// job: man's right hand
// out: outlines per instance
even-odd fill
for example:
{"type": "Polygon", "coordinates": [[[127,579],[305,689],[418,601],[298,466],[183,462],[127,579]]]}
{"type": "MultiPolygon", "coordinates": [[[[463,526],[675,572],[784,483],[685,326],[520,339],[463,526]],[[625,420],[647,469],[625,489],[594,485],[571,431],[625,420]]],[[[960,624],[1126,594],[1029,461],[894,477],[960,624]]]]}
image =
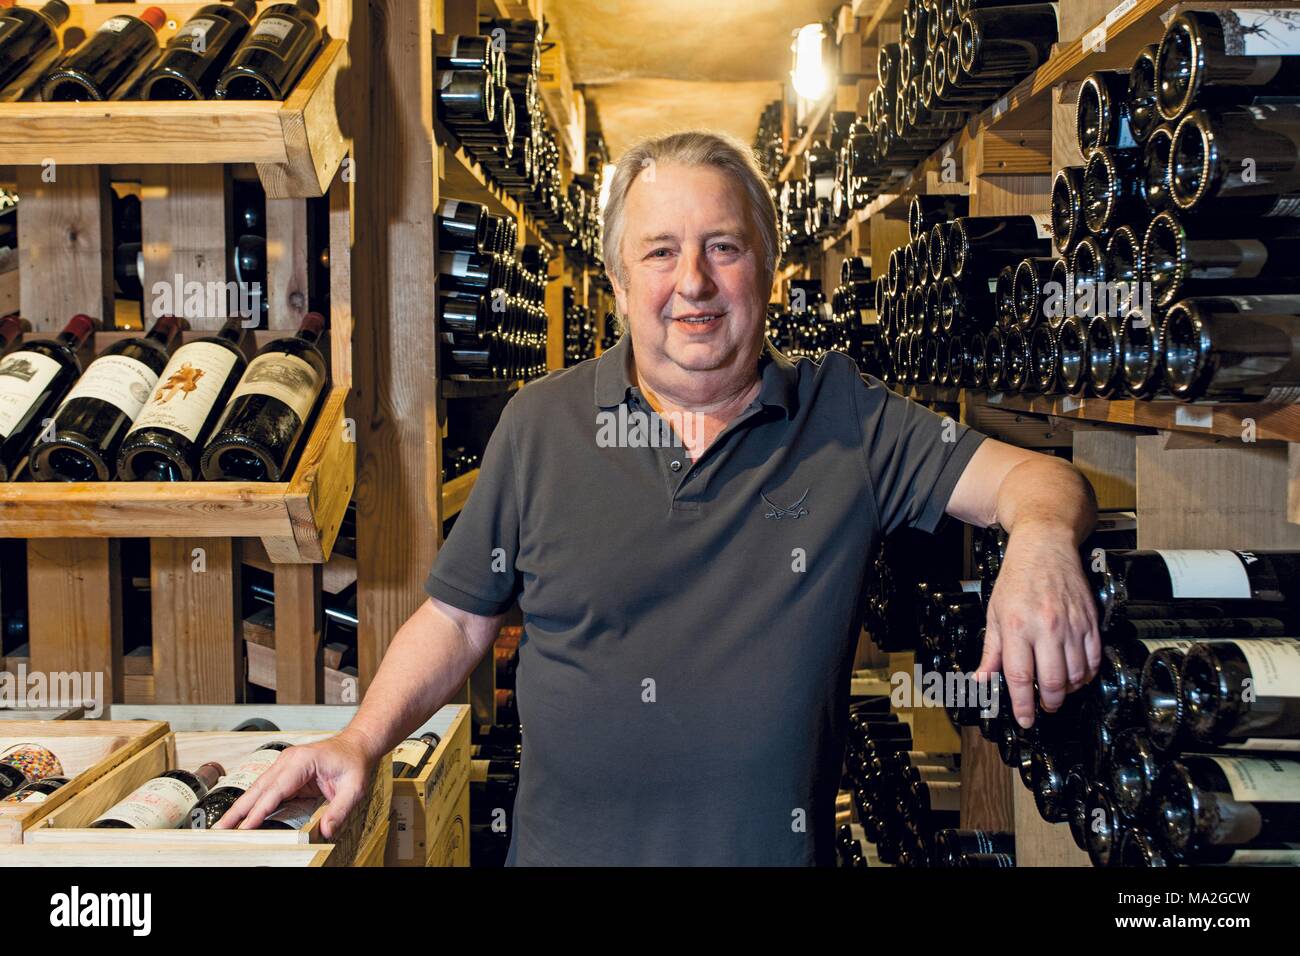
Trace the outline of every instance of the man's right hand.
{"type": "Polygon", "coordinates": [[[349,813],[361,802],[377,762],[371,758],[359,738],[345,730],[337,736],[315,743],[289,747],[277,759],[230,808],[215,825],[214,829],[255,829],[285,801],[301,796],[318,796],[329,802],[321,824],[321,834],[327,840],[333,837],[349,813]]]}

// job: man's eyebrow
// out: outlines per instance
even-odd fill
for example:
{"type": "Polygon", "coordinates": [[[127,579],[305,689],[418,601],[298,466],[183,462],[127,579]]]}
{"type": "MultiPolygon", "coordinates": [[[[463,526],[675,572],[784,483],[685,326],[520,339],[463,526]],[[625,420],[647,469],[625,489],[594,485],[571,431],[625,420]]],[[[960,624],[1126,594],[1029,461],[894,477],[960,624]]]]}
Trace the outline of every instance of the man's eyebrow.
{"type": "MultiPolygon", "coordinates": [[[[724,236],[734,238],[740,238],[744,231],[738,227],[732,228],[722,228],[710,230],[702,234],[705,240],[724,236]]],[[[644,244],[665,241],[671,241],[678,238],[677,234],[665,232],[649,236],[641,237],[638,241],[644,244]]]]}

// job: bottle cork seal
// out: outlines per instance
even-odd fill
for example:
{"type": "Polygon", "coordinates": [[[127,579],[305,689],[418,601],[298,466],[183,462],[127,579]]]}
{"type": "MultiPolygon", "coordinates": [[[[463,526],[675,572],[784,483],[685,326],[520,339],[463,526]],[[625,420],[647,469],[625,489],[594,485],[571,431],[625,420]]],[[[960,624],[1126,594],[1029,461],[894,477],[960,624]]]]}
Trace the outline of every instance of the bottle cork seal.
{"type": "Polygon", "coordinates": [[[156,31],[160,30],[167,21],[167,15],[162,9],[156,6],[152,6],[145,9],[138,17],[151,26],[156,31]]]}

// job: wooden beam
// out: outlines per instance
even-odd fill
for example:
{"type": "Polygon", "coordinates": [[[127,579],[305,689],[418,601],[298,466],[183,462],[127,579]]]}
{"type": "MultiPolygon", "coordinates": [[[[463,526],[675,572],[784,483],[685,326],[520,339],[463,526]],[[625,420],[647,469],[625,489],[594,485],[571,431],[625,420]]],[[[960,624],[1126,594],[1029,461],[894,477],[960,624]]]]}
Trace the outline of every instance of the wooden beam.
{"type": "Polygon", "coordinates": [[[192,329],[214,330],[222,327],[230,303],[224,289],[231,272],[229,267],[228,206],[229,178],[223,166],[160,165],[145,167],[142,175],[141,206],[144,264],[144,310],[146,327],[167,311],[184,316],[192,329]],[[194,311],[185,295],[185,285],[194,282],[203,284],[203,308],[194,311]],[[171,288],[172,309],[154,308],[158,283],[171,288]]]}
{"type": "Polygon", "coordinates": [[[323,698],[322,628],[323,624],[322,587],[322,567],[318,564],[276,564],[274,572],[275,609],[276,703],[309,704],[320,703],[323,698]]]}
{"type": "Polygon", "coordinates": [[[31,669],[37,671],[90,672],[103,674],[105,702],[120,701],[123,678],[120,543],[112,540],[67,538],[52,540],[33,540],[28,542],[28,604],[31,669]]]}
{"type": "Polygon", "coordinates": [[[234,554],[233,539],[154,538],[150,544],[150,565],[155,695],[157,703],[230,703],[242,700],[242,625],[240,609],[240,565],[234,554]]]}

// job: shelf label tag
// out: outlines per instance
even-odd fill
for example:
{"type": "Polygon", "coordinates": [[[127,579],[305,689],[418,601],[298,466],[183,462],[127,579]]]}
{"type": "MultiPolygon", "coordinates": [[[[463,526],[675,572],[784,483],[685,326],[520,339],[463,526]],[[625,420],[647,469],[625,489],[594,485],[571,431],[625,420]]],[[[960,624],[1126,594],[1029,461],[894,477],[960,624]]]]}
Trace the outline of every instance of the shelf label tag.
{"type": "Polygon", "coordinates": [[[1182,427],[1207,428],[1213,427],[1213,410],[1209,408],[1200,409],[1188,406],[1180,406],[1175,411],[1175,424],[1182,427]]]}

